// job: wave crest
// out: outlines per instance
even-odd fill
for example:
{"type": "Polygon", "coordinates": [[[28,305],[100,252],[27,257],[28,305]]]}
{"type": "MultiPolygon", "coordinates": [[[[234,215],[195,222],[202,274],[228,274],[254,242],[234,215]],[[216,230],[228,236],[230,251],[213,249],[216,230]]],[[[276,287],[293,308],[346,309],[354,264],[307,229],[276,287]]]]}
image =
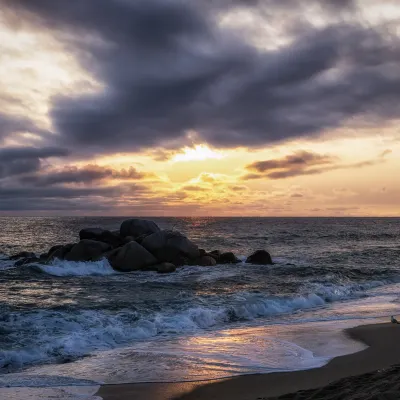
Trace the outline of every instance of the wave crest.
{"type": "Polygon", "coordinates": [[[117,273],[110,265],[108,261],[104,259],[94,262],[75,262],[63,260],[55,259],[48,265],[39,264],[35,264],[31,265],[34,270],[45,273],[51,275],[60,277],[75,276],[103,276],[112,275],[117,273]]]}

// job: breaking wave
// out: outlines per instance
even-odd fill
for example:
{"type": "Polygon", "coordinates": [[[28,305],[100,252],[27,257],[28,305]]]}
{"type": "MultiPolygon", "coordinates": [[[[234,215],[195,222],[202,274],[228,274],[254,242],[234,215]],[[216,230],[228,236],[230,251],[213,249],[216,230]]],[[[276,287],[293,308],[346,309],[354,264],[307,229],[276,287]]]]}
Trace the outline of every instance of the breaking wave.
{"type": "MultiPolygon", "coordinates": [[[[223,326],[232,322],[245,321],[320,307],[334,301],[366,296],[364,290],[383,285],[382,281],[368,284],[369,285],[331,286],[316,287],[316,292],[302,296],[290,297],[269,297],[261,294],[237,293],[227,300],[221,298],[221,306],[208,306],[193,303],[187,306],[183,301],[173,309],[167,308],[158,312],[145,313],[129,310],[116,313],[96,310],[65,311],[43,310],[32,312],[12,312],[0,317],[0,364],[0,370],[20,368],[26,365],[48,362],[63,362],[84,356],[95,350],[106,350],[163,334],[178,334],[194,332],[216,326],[223,326]]],[[[91,273],[82,265],[72,267],[84,273],[91,273]]],[[[107,264],[97,264],[99,269],[107,270],[107,264]]],[[[54,266],[49,268],[61,268],[54,266]]]]}
{"type": "Polygon", "coordinates": [[[116,271],[110,266],[109,262],[105,259],[100,260],[95,262],[75,262],[63,260],[55,259],[51,264],[47,265],[40,264],[36,264],[30,265],[34,270],[45,273],[51,275],[60,277],[77,276],[104,276],[116,274],[116,271]]]}

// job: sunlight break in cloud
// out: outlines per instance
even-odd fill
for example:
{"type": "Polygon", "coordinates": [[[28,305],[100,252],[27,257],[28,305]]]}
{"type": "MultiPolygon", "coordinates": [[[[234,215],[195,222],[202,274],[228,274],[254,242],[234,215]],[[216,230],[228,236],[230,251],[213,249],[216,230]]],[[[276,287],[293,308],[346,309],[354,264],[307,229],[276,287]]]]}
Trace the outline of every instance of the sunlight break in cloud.
{"type": "Polygon", "coordinates": [[[182,152],[175,155],[172,159],[173,162],[200,161],[211,159],[221,159],[224,157],[222,153],[218,151],[213,150],[206,145],[202,144],[201,145],[197,145],[193,147],[187,147],[183,148],[182,152]]]}

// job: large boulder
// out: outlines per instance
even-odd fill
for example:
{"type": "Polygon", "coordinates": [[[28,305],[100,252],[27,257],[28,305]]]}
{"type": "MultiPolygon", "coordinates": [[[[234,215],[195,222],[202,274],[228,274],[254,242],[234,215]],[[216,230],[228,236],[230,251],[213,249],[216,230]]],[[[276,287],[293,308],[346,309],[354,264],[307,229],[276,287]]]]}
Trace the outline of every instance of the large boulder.
{"type": "Polygon", "coordinates": [[[109,244],[94,240],[84,239],[78,243],[73,246],[69,252],[65,255],[64,259],[70,261],[89,261],[98,259],[106,252],[112,248],[109,244]]]}
{"type": "Polygon", "coordinates": [[[233,264],[240,263],[240,260],[231,252],[227,252],[221,254],[218,261],[219,264],[233,264]]]}
{"type": "Polygon", "coordinates": [[[142,246],[146,248],[151,253],[161,262],[173,262],[178,258],[183,256],[191,261],[200,257],[200,253],[198,247],[185,236],[178,232],[167,230],[163,230],[148,236],[142,241],[142,246]]]}
{"type": "Polygon", "coordinates": [[[120,235],[123,237],[132,236],[136,238],[143,235],[150,235],[160,231],[160,228],[153,221],[141,219],[130,219],[125,221],[121,224],[120,231],[120,235]]]}
{"type": "Polygon", "coordinates": [[[111,252],[106,255],[109,261],[111,266],[115,269],[123,272],[127,272],[145,269],[149,267],[158,263],[157,259],[149,252],[143,247],[135,241],[131,241],[122,247],[111,252]]]}
{"type": "Polygon", "coordinates": [[[251,255],[247,258],[246,263],[248,263],[260,265],[272,265],[273,263],[270,253],[264,250],[257,250],[251,255]]]}
{"type": "Polygon", "coordinates": [[[117,234],[101,228],[86,228],[81,230],[79,234],[80,240],[85,240],[85,239],[98,241],[106,243],[115,248],[122,246],[124,243],[124,239],[117,234]]]}

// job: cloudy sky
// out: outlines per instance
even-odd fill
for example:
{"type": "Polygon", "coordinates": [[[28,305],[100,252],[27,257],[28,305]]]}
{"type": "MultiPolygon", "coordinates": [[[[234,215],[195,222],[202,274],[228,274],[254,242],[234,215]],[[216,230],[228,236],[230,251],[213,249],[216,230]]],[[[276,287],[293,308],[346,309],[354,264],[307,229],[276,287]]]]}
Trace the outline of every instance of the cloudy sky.
{"type": "Polygon", "coordinates": [[[0,0],[0,215],[162,215],[317,216],[354,215],[399,216],[400,200],[400,4],[395,0],[0,0]]]}

